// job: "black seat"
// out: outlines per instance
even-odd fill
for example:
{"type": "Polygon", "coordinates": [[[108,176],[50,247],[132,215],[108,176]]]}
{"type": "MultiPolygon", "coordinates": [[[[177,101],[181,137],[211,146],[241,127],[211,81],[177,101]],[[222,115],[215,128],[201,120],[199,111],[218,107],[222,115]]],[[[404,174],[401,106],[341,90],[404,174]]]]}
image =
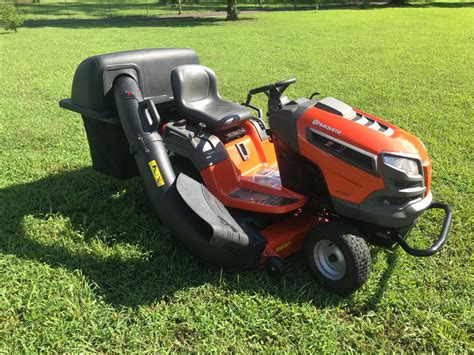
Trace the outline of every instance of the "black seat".
{"type": "Polygon", "coordinates": [[[252,117],[251,111],[245,107],[229,101],[224,100],[219,96],[215,73],[210,69],[206,67],[198,65],[182,65],[173,69],[171,73],[171,84],[175,102],[179,111],[187,121],[201,122],[205,123],[209,128],[216,130],[223,130],[234,126],[252,117]]]}

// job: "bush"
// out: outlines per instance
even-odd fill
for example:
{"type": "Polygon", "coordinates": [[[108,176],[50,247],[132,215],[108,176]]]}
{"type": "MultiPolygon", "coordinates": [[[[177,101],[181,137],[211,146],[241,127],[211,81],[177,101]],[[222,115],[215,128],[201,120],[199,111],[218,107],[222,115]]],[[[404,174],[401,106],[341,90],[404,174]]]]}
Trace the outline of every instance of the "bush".
{"type": "Polygon", "coordinates": [[[0,26],[4,28],[7,32],[12,30],[16,32],[18,27],[22,25],[24,20],[20,15],[16,7],[13,3],[2,3],[0,10],[0,26]]]}

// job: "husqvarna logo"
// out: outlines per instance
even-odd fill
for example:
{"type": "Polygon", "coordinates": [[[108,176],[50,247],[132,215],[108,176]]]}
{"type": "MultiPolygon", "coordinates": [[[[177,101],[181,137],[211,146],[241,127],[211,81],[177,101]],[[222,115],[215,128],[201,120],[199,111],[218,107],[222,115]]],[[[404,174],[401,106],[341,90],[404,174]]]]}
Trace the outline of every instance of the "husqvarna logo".
{"type": "Polygon", "coordinates": [[[337,129],[333,127],[329,126],[326,124],[316,119],[312,121],[312,123],[313,125],[318,126],[335,133],[339,135],[342,133],[341,130],[337,129]]]}

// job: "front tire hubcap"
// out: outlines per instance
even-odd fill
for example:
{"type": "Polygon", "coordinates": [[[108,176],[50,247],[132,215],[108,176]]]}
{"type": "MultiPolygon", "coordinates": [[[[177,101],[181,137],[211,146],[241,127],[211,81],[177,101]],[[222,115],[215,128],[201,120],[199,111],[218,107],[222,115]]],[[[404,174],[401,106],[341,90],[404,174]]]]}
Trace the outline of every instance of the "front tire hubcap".
{"type": "Polygon", "coordinates": [[[313,258],[316,266],[320,273],[326,278],[332,280],[339,280],[345,275],[346,271],[346,262],[343,254],[341,250],[333,242],[326,240],[320,240],[315,244],[313,252],[313,258]]]}

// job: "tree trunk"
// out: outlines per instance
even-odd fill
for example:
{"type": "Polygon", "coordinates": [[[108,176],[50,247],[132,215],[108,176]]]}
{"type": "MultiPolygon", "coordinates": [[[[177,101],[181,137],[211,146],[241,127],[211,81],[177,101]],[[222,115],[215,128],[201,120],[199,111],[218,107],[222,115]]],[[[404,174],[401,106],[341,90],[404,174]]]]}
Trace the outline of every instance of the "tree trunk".
{"type": "Polygon", "coordinates": [[[71,18],[70,15],[69,9],[68,5],[67,0],[64,0],[64,4],[66,9],[67,15],[69,19],[71,18]]]}
{"type": "Polygon", "coordinates": [[[236,0],[227,0],[227,20],[230,21],[234,21],[238,19],[237,8],[236,4],[236,0]]]}

